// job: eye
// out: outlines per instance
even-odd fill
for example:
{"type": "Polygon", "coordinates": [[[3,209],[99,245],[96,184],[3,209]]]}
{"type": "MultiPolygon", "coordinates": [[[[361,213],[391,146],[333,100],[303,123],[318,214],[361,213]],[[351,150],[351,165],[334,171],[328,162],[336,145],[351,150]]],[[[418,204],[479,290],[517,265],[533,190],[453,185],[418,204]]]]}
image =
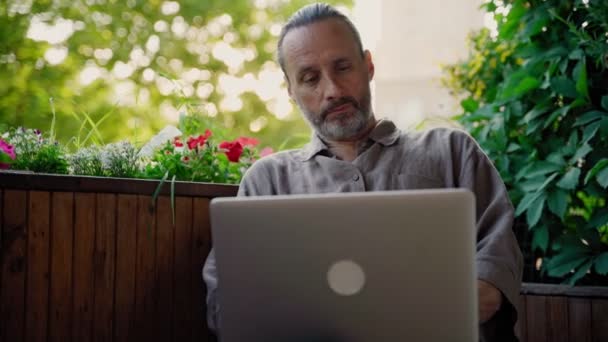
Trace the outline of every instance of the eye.
{"type": "Polygon", "coordinates": [[[349,71],[351,68],[352,67],[350,63],[345,62],[337,64],[336,68],[337,70],[342,72],[345,71],[349,71]]]}
{"type": "Polygon", "coordinates": [[[306,84],[313,84],[317,82],[318,81],[318,77],[316,74],[310,73],[309,74],[305,74],[301,79],[302,82],[306,84]]]}

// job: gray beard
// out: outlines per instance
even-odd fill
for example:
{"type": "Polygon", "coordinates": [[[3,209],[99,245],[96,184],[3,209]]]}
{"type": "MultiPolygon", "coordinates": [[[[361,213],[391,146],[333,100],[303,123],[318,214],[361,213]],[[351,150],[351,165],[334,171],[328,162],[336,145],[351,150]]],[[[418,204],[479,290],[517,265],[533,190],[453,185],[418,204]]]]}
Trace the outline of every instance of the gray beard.
{"type": "Polygon", "coordinates": [[[353,116],[342,119],[338,118],[330,121],[319,118],[311,123],[313,127],[320,136],[328,140],[339,141],[351,140],[359,135],[368,125],[372,116],[370,111],[365,111],[357,110],[353,116]]]}
{"type": "Polygon", "coordinates": [[[330,121],[321,115],[317,115],[305,110],[298,102],[298,105],[304,116],[314,131],[324,139],[336,141],[345,141],[354,139],[368,126],[369,122],[373,120],[373,114],[371,110],[371,101],[369,95],[361,101],[364,105],[360,108],[356,108],[354,115],[347,118],[338,118],[330,121]]]}

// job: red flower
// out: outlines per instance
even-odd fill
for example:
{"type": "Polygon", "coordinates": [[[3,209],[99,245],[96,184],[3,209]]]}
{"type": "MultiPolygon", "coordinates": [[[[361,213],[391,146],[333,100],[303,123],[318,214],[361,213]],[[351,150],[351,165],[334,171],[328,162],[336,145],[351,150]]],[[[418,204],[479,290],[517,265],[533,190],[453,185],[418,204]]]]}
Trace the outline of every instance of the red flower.
{"type": "Polygon", "coordinates": [[[247,146],[251,146],[253,147],[259,144],[259,140],[255,138],[245,137],[241,137],[236,140],[236,141],[240,143],[243,147],[247,146]]]}
{"type": "Polygon", "coordinates": [[[179,147],[183,147],[184,145],[182,141],[181,142],[180,137],[175,137],[174,140],[174,146],[179,147]]]}
{"type": "Polygon", "coordinates": [[[190,137],[187,142],[189,149],[193,150],[200,146],[201,147],[203,147],[206,141],[212,134],[212,132],[208,129],[207,128],[204,135],[198,135],[200,136],[196,138],[194,137],[190,137]]]}
{"type": "Polygon", "coordinates": [[[241,155],[242,155],[243,151],[243,146],[238,140],[231,142],[222,142],[219,146],[219,148],[224,150],[226,155],[231,162],[238,162],[241,155]]]}

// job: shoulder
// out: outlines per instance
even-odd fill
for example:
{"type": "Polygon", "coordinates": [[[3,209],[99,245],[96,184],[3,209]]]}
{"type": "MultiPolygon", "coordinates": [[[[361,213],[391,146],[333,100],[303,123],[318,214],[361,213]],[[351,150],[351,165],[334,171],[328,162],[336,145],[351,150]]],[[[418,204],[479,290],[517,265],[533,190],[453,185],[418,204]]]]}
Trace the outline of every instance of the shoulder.
{"type": "Polygon", "coordinates": [[[444,152],[452,154],[457,153],[469,154],[475,150],[478,150],[478,146],[475,140],[466,132],[460,129],[443,127],[439,127],[420,131],[407,131],[402,134],[403,144],[412,149],[422,149],[427,153],[435,151],[440,152],[444,152]]]}
{"type": "Polygon", "coordinates": [[[241,182],[239,193],[246,195],[272,194],[277,185],[277,180],[282,178],[282,175],[294,171],[300,162],[298,158],[300,150],[288,150],[275,153],[264,157],[256,161],[245,173],[241,182]]]}

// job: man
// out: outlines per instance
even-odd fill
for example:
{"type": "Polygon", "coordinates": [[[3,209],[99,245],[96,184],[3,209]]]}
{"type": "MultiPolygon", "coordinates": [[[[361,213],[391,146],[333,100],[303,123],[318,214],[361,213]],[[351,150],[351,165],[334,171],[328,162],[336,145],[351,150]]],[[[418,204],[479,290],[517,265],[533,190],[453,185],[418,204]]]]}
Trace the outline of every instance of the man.
{"type": "MultiPolygon", "coordinates": [[[[516,339],[513,332],[522,271],[522,257],[512,230],[513,210],[504,185],[491,163],[475,142],[463,132],[439,128],[425,133],[401,133],[390,120],[376,120],[371,106],[370,83],[374,74],[374,66],[370,52],[363,50],[359,34],[350,20],[327,4],[313,4],[303,8],[293,15],[283,29],[278,44],[278,59],[284,73],[290,97],[295,101],[314,131],[311,142],[302,149],[282,152],[259,160],[247,172],[239,188],[239,196],[249,196],[308,193],[371,191],[449,187],[468,188],[476,194],[477,244],[476,264],[478,272],[480,335],[483,341],[511,341],[516,339]]],[[[219,309],[216,300],[218,287],[214,253],[212,252],[206,262],[203,274],[208,290],[208,319],[211,327],[216,328],[219,309]]]]}

